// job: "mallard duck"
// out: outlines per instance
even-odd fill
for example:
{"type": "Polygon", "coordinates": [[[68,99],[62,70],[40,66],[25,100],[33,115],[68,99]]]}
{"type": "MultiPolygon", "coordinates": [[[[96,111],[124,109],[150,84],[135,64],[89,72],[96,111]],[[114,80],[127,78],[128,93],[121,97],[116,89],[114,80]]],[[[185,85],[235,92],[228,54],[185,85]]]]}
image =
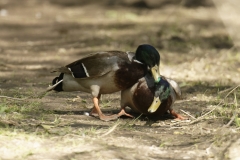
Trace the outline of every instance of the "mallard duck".
{"type": "MultiPolygon", "coordinates": [[[[154,79],[148,74],[144,77],[140,78],[138,82],[136,83],[131,87],[121,92],[121,111],[118,115],[126,115],[125,112],[125,107],[129,107],[134,111],[148,116],[157,118],[157,117],[161,116],[167,112],[168,111],[177,119],[185,119],[184,117],[179,114],[176,113],[173,109],[173,105],[176,99],[179,99],[181,96],[181,91],[177,83],[173,80],[161,76],[160,80],[158,83],[154,83],[154,79]]],[[[130,113],[128,116],[131,117],[130,113]]]]}
{"type": "Polygon", "coordinates": [[[98,115],[101,120],[107,121],[115,119],[119,117],[118,114],[107,116],[103,114],[99,106],[99,101],[101,94],[107,94],[119,91],[126,89],[130,87],[137,82],[139,78],[144,77],[149,69],[151,72],[151,74],[155,82],[159,82],[160,78],[159,66],[160,64],[160,55],[156,49],[150,45],[145,44],[138,46],[138,47],[135,53],[131,52],[114,51],[100,52],[95,53],[69,64],[64,67],[59,68],[54,71],[60,72],[59,76],[53,79],[52,84],[48,89],[48,91],[53,90],[58,91],[81,91],[93,94],[93,100],[94,106],[89,115],[98,115]]]}

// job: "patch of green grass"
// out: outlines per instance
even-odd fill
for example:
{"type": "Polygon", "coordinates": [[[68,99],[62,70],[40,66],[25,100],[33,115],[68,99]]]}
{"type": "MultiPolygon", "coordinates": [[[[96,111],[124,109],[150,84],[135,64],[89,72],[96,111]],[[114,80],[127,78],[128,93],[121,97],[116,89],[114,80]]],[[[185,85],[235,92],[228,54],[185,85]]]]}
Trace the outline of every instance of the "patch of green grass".
{"type": "Polygon", "coordinates": [[[112,100],[110,99],[106,99],[102,101],[101,104],[101,108],[104,108],[111,107],[112,103],[112,100]]]}
{"type": "Polygon", "coordinates": [[[98,131],[97,127],[89,127],[91,128],[87,128],[85,129],[84,127],[84,129],[80,131],[80,135],[84,136],[89,135],[96,135],[97,131],[98,131]]]}
{"type": "Polygon", "coordinates": [[[238,94],[237,90],[236,90],[224,98],[221,98],[218,94],[218,101],[223,100],[223,102],[213,113],[214,116],[224,118],[227,124],[232,118],[234,118],[234,122],[233,124],[238,127],[240,126],[240,119],[238,118],[240,114],[240,111],[238,103],[237,92],[238,94]],[[231,95],[233,96],[230,96],[231,95]]]}
{"type": "Polygon", "coordinates": [[[238,127],[240,127],[240,117],[236,117],[235,120],[235,125],[238,127]]]}
{"type": "Polygon", "coordinates": [[[12,113],[14,112],[21,113],[26,113],[35,112],[39,110],[39,106],[42,104],[39,102],[35,102],[35,101],[33,102],[6,102],[0,103],[0,113],[6,113],[4,114],[8,113],[12,113]]]}
{"type": "Polygon", "coordinates": [[[110,107],[114,104],[115,97],[112,95],[104,95],[106,96],[102,97],[101,102],[101,108],[105,108],[110,107]]]}
{"type": "Polygon", "coordinates": [[[159,146],[160,148],[164,148],[166,146],[165,142],[161,142],[159,146]]]}
{"type": "Polygon", "coordinates": [[[41,109],[41,102],[39,102],[35,100],[29,100],[31,101],[24,100],[20,101],[11,99],[10,100],[2,99],[2,102],[0,102],[0,128],[4,128],[6,130],[10,130],[15,129],[21,132],[35,132],[36,129],[39,123],[41,123],[40,119],[44,114],[49,115],[49,111],[45,111],[41,109]]]}

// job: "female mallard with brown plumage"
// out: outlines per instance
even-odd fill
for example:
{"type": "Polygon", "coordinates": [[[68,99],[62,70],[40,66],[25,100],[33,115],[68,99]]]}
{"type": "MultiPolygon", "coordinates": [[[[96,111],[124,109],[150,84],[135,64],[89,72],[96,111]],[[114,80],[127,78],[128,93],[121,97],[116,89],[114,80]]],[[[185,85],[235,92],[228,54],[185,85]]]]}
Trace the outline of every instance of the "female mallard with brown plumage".
{"type": "MultiPolygon", "coordinates": [[[[115,51],[101,52],[95,53],[74,62],[58,69],[55,71],[60,72],[60,75],[54,79],[53,79],[52,83],[53,85],[48,88],[48,90],[63,91],[81,91],[91,93],[93,97],[94,106],[90,114],[91,115],[97,114],[101,120],[107,121],[112,120],[118,118],[121,114],[117,114],[109,116],[104,115],[101,111],[99,104],[99,99],[102,94],[107,94],[115,92],[126,89],[130,87],[137,82],[139,78],[144,77],[148,71],[149,68],[155,82],[158,82],[160,79],[159,64],[160,66],[160,56],[158,52],[155,48],[150,45],[145,44],[137,47],[136,53],[130,52],[115,51]]],[[[121,115],[124,114],[122,110],[121,115]]]]}
{"type": "Polygon", "coordinates": [[[148,74],[144,77],[143,77],[136,83],[131,87],[121,92],[121,107],[122,107],[121,111],[125,113],[125,107],[127,106],[129,107],[136,112],[152,117],[157,118],[163,115],[168,111],[169,111],[171,115],[178,119],[185,119],[184,117],[179,114],[176,113],[173,109],[173,105],[176,99],[179,99],[181,95],[181,91],[177,83],[174,81],[161,76],[160,80],[158,83],[154,83],[154,79],[148,74]]]}

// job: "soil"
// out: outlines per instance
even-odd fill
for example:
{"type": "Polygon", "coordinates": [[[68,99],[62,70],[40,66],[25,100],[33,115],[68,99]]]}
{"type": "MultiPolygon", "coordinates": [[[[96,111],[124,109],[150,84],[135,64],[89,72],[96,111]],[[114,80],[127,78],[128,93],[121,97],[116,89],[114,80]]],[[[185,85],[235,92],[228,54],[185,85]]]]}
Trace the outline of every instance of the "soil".
{"type": "MultiPolygon", "coordinates": [[[[239,89],[234,87],[240,84],[240,54],[239,49],[229,35],[213,2],[209,0],[200,1],[146,0],[130,0],[116,1],[102,0],[96,1],[78,0],[29,0],[13,1],[0,0],[0,96],[0,155],[0,159],[58,159],[62,160],[85,159],[178,159],[240,159],[238,154],[240,141],[240,113],[238,101],[240,94],[239,89]],[[97,118],[85,115],[92,107],[91,95],[83,92],[65,92],[57,93],[51,92],[40,99],[34,97],[45,91],[52,80],[58,74],[50,72],[55,68],[66,65],[90,53],[110,50],[135,51],[138,45],[146,42],[156,47],[161,55],[161,74],[177,81],[182,88],[183,98],[174,104],[174,109],[189,119],[179,122],[167,116],[155,121],[128,110],[136,119],[122,117],[116,121],[104,122],[97,118]],[[31,98],[20,100],[30,96],[31,98]],[[202,116],[210,111],[208,115],[202,116]],[[8,97],[20,98],[14,99],[8,97]]],[[[102,96],[101,105],[103,112],[109,114],[118,112],[120,108],[120,92],[102,96]]]]}

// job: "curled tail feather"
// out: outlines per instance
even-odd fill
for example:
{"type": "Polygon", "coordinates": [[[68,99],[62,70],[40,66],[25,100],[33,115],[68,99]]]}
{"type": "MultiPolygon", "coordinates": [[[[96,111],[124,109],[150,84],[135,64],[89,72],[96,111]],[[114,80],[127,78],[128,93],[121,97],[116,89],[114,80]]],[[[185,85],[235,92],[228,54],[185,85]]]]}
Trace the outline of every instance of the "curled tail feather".
{"type": "Polygon", "coordinates": [[[58,76],[60,77],[55,77],[52,82],[52,86],[50,86],[47,88],[47,92],[48,91],[54,90],[59,92],[64,90],[62,88],[63,77],[64,73],[62,73],[58,76]]]}

